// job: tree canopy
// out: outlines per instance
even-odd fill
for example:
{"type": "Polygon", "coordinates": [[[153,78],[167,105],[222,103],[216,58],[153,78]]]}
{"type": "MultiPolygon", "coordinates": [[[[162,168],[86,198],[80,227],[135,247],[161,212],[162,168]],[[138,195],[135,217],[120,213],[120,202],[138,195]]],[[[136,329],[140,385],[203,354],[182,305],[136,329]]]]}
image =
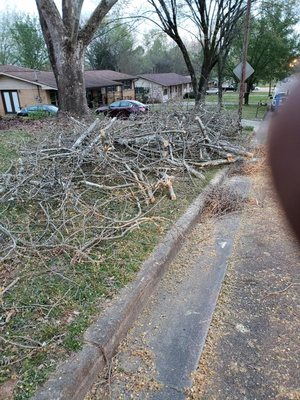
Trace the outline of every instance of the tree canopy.
{"type": "Polygon", "coordinates": [[[134,74],[139,72],[137,67],[141,65],[144,49],[139,45],[137,45],[132,32],[131,25],[120,21],[121,20],[111,20],[107,19],[105,23],[98,29],[95,37],[89,46],[86,55],[88,65],[93,69],[109,69],[119,71],[130,74],[134,74]]]}
{"type": "Polygon", "coordinates": [[[176,42],[182,53],[188,70],[192,80],[193,88],[196,94],[196,101],[200,101],[205,91],[211,71],[217,63],[220,56],[225,57],[227,53],[226,49],[230,46],[235,35],[235,27],[245,11],[245,0],[218,0],[214,1],[206,0],[148,0],[148,2],[153,8],[159,19],[161,28],[166,34],[176,42]],[[201,47],[202,53],[202,62],[200,76],[197,75],[191,57],[179,28],[188,21],[194,25],[195,35],[201,47]]]}
{"type": "MultiPolygon", "coordinates": [[[[81,14],[83,0],[62,0],[62,9],[59,11],[54,0],[36,0],[40,19],[40,25],[35,17],[13,13],[0,15],[0,62],[4,64],[12,63],[36,69],[45,69],[51,65],[55,75],[58,87],[60,110],[83,115],[87,110],[83,73],[85,65],[93,69],[110,69],[134,75],[144,73],[176,72],[182,74],[190,74],[197,101],[201,100],[211,73],[217,66],[221,82],[225,64],[228,77],[232,77],[232,68],[241,61],[242,45],[242,35],[237,33],[242,31],[245,0],[218,0],[214,1],[186,0],[147,0],[154,12],[153,18],[160,27],[160,31],[156,28],[145,35],[144,41],[138,40],[134,25],[127,22],[116,12],[113,17],[106,15],[118,0],[101,0],[89,18],[84,21],[81,14]],[[182,26],[189,27],[193,24],[193,43],[187,41],[182,32],[182,26]]],[[[259,81],[268,81],[281,79],[288,73],[290,61],[300,53],[299,35],[295,33],[294,27],[299,18],[299,6],[296,0],[264,0],[257,2],[253,1],[257,6],[252,15],[248,56],[248,60],[256,71],[248,80],[249,86],[259,81]]]]}
{"type": "Polygon", "coordinates": [[[13,18],[13,14],[8,12],[0,15],[0,64],[11,64],[15,63],[15,57],[13,53],[13,41],[11,35],[11,31],[10,31],[12,23],[13,18]]]}
{"type": "MultiPolygon", "coordinates": [[[[290,61],[300,53],[300,35],[296,33],[294,29],[295,25],[298,21],[297,8],[297,3],[293,0],[266,0],[261,2],[259,6],[252,16],[248,52],[248,61],[254,69],[254,73],[247,79],[248,87],[248,93],[246,96],[246,102],[249,95],[249,90],[255,83],[264,82],[273,82],[282,79],[287,76],[290,70],[290,61]]],[[[227,66],[230,73],[235,65],[239,63],[242,45],[242,39],[236,36],[227,66]]]]}
{"type": "Polygon", "coordinates": [[[45,67],[49,67],[49,62],[48,53],[38,19],[29,15],[25,15],[25,17],[18,15],[15,19],[10,28],[10,33],[13,43],[13,53],[18,64],[34,69],[44,69],[45,67]]]}

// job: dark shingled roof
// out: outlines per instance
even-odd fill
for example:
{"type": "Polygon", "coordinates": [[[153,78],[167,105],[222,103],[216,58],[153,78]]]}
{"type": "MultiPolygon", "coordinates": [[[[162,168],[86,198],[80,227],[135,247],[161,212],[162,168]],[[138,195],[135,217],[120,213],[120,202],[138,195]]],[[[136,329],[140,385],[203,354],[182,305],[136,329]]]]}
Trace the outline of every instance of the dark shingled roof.
{"type": "Polygon", "coordinates": [[[115,71],[109,70],[91,70],[89,71],[85,71],[85,74],[86,78],[89,77],[95,77],[108,80],[115,81],[131,80],[135,79],[135,77],[131,75],[126,74],[115,71]]]}
{"type": "Polygon", "coordinates": [[[6,73],[13,72],[27,72],[34,71],[33,69],[21,67],[13,65],[0,65],[0,72],[6,73]]]}
{"type": "Polygon", "coordinates": [[[54,89],[57,89],[57,86],[55,78],[53,72],[41,71],[33,71],[33,70],[29,72],[25,71],[26,72],[7,72],[8,75],[38,84],[48,86],[54,89]]]}
{"type": "Polygon", "coordinates": [[[0,73],[4,73],[12,77],[14,77],[34,83],[41,85],[49,86],[54,89],[57,89],[56,81],[54,75],[52,71],[41,71],[28,68],[25,68],[12,65],[0,65],[0,73]]]}
{"type": "Polygon", "coordinates": [[[109,74],[104,74],[101,72],[107,72],[105,71],[98,70],[94,70],[92,71],[85,71],[85,80],[86,88],[91,88],[104,87],[111,86],[120,85],[120,82],[117,82],[109,77],[109,74]]]}
{"type": "MultiPolygon", "coordinates": [[[[0,65],[0,74],[2,73],[41,85],[45,85],[55,89],[57,89],[56,81],[54,75],[52,71],[39,71],[28,68],[25,68],[12,65],[0,65]]],[[[114,71],[106,70],[91,70],[89,71],[85,71],[85,80],[86,88],[96,88],[103,87],[120,85],[120,81],[127,80],[132,80],[136,77],[129,75],[114,71]]]]}
{"type": "Polygon", "coordinates": [[[191,82],[191,78],[174,73],[160,73],[156,74],[146,74],[138,75],[138,77],[161,85],[164,86],[172,86],[176,85],[189,83],[191,82]]]}

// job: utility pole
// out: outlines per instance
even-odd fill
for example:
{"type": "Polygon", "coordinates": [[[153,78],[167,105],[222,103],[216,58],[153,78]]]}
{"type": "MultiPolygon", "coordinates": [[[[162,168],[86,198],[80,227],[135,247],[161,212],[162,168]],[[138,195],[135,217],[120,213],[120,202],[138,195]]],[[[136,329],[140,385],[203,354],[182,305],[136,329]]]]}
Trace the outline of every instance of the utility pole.
{"type": "Polygon", "coordinates": [[[241,122],[242,117],[243,97],[244,99],[245,89],[246,65],[247,61],[247,56],[249,39],[250,23],[251,4],[251,0],[247,0],[246,18],[243,42],[242,63],[241,79],[240,84],[239,100],[239,104],[238,113],[239,119],[241,122]]]}

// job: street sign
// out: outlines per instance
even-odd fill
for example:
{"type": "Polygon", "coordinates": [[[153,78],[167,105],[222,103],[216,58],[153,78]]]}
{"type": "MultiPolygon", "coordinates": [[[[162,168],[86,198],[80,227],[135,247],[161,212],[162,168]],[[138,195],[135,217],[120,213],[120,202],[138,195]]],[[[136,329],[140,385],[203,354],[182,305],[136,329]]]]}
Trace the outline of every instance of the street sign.
{"type": "MultiPolygon", "coordinates": [[[[241,80],[242,70],[242,62],[236,66],[233,71],[233,72],[239,80],[241,80]]],[[[254,70],[252,66],[247,62],[246,63],[246,71],[245,80],[249,77],[254,73],[254,70]]]]}

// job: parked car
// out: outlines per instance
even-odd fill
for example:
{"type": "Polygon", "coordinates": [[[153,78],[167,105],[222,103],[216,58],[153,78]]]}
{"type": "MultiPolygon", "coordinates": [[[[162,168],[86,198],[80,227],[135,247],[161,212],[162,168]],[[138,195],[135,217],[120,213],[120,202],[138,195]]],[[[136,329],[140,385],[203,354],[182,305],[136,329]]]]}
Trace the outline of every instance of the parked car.
{"type": "Polygon", "coordinates": [[[58,113],[58,107],[57,107],[53,105],[46,105],[40,104],[38,105],[33,105],[23,108],[17,112],[17,116],[29,116],[35,114],[39,114],[47,116],[56,116],[58,113]]]}
{"type": "Polygon", "coordinates": [[[210,88],[206,90],[206,94],[208,95],[212,94],[216,94],[216,96],[219,92],[218,88],[210,88]]]}
{"type": "Polygon", "coordinates": [[[280,107],[287,99],[287,93],[283,92],[280,92],[276,94],[272,99],[271,107],[271,111],[278,111],[280,107]]]}
{"type": "Polygon", "coordinates": [[[127,118],[136,116],[139,114],[143,114],[149,111],[149,107],[141,102],[134,100],[121,100],[112,103],[108,106],[99,107],[96,111],[97,114],[103,114],[112,117],[127,118]]]}
{"type": "Polygon", "coordinates": [[[237,87],[233,85],[224,85],[223,84],[222,89],[224,92],[231,91],[237,91],[237,87]]]}

